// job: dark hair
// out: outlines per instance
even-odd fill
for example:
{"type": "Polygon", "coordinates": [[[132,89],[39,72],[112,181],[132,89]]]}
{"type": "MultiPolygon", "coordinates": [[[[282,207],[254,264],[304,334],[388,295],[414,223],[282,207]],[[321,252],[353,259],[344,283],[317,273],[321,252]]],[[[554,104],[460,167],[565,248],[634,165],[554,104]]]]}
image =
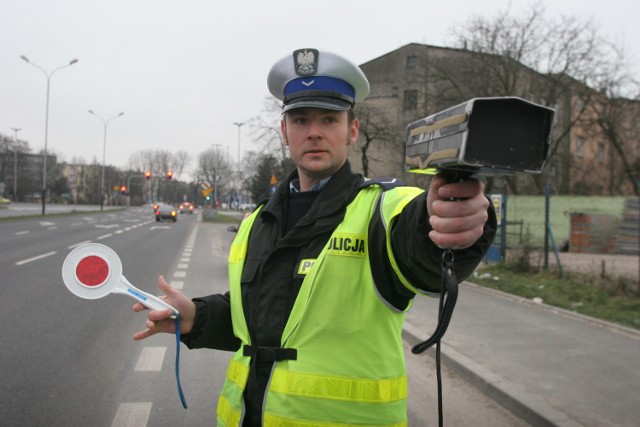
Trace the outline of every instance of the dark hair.
{"type": "Polygon", "coordinates": [[[354,121],[356,117],[355,114],[354,107],[353,105],[349,108],[348,113],[348,123],[350,124],[354,121]]]}

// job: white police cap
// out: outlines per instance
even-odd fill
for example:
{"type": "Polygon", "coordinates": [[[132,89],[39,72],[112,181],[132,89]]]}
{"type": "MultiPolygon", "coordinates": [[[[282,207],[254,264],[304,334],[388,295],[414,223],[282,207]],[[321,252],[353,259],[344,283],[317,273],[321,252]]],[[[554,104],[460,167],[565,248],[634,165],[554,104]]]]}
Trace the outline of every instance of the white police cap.
{"type": "Polygon", "coordinates": [[[312,49],[299,49],[277,61],[272,67],[267,78],[268,88],[272,94],[283,102],[283,112],[296,108],[311,107],[335,110],[347,110],[356,103],[362,101],[369,93],[369,82],[360,68],[348,59],[334,53],[312,49]]]}

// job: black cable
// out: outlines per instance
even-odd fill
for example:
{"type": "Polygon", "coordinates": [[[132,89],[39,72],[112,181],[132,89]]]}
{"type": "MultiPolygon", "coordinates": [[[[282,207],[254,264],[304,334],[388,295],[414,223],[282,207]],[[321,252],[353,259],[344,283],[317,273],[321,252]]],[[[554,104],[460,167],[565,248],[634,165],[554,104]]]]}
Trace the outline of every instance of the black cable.
{"type": "Polygon", "coordinates": [[[421,354],[436,343],[436,366],[437,382],[438,404],[439,426],[443,426],[442,384],[441,371],[441,339],[444,335],[450,322],[457,299],[458,289],[458,285],[453,268],[454,257],[453,253],[450,249],[446,249],[442,256],[442,279],[439,303],[439,308],[438,323],[432,335],[426,340],[415,345],[411,350],[413,354],[421,354]]]}

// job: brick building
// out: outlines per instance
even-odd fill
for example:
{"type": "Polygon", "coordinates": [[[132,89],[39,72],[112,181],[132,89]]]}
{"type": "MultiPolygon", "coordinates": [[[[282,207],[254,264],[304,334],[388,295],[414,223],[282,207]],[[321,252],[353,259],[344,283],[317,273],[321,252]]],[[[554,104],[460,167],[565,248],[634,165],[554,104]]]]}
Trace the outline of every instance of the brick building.
{"type": "Polygon", "coordinates": [[[640,110],[638,101],[623,99],[610,100],[598,92],[563,75],[541,74],[509,58],[469,51],[412,43],[360,65],[371,84],[371,95],[356,107],[361,124],[361,136],[356,146],[351,150],[350,160],[354,169],[371,177],[386,176],[398,176],[410,183],[419,182],[419,178],[404,171],[404,141],[407,124],[475,97],[516,96],[556,109],[556,122],[547,163],[542,174],[533,176],[521,174],[505,178],[505,183],[489,180],[488,185],[507,185],[510,192],[517,194],[541,194],[545,184],[550,183],[557,194],[621,195],[634,195],[634,189],[625,171],[637,174],[640,168],[639,127],[640,110]]]}

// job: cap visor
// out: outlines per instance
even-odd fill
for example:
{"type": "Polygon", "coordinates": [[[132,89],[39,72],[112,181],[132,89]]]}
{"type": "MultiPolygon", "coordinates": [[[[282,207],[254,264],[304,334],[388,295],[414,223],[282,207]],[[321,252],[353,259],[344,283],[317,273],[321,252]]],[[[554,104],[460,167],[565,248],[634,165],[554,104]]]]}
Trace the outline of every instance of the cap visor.
{"type": "Polygon", "coordinates": [[[343,111],[349,110],[353,105],[349,102],[344,100],[333,98],[319,98],[306,97],[293,100],[283,106],[283,112],[285,112],[293,109],[304,108],[317,108],[330,110],[343,111]]]}

